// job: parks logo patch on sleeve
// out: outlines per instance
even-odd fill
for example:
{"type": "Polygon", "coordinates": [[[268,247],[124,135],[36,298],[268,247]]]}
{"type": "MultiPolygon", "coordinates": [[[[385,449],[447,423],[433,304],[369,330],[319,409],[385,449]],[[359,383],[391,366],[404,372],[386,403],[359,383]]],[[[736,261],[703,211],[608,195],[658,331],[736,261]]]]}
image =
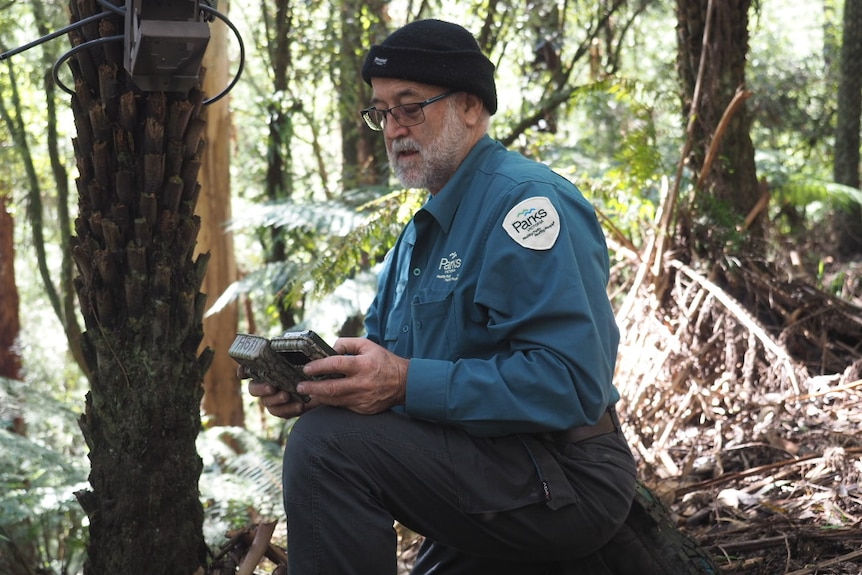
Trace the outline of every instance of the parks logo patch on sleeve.
{"type": "Polygon", "coordinates": [[[521,246],[535,250],[547,250],[554,246],[560,232],[560,219],[557,211],[549,199],[542,196],[537,196],[525,200],[519,203],[508,212],[503,222],[503,227],[510,237],[521,246]]]}

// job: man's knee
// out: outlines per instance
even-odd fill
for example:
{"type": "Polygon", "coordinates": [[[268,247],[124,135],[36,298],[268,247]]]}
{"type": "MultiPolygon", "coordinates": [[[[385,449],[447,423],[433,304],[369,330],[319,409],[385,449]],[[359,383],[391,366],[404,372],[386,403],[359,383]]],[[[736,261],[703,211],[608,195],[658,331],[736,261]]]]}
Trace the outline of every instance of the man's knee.
{"type": "Polygon", "coordinates": [[[334,407],[321,406],[302,415],[294,424],[288,436],[284,457],[285,480],[287,480],[289,471],[305,468],[309,466],[313,459],[320,457],[327,447],[343,430],[345,415],[350,413],[334,407]]]}
{"type": "Polygon", "coordinates": [[[344,409],[326,406],[321,406],[305,413],[296,421],[288,437],[284,457],[283,473],[284,485],[296,491],[305,489],[309,481],[315,478],[312,474],[327,473],[338,474],[348,467],[355,465],[354,456],[376,431],[378,416],[370,416],[360,415],[344,409]]]}

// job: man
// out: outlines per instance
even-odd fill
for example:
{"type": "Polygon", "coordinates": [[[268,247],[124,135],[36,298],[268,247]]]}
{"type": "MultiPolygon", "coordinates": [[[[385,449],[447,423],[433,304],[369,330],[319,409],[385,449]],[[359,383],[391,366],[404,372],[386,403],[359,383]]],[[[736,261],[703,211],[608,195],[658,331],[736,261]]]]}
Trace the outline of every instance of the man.
{"type": "Polygon", "coordinates": [[[619,397],[612,380],[619,337],[605,289],[609,271],[607,248],[593,209],[573,185],[546,167],[507,150],[487,136],[489,118],[497,109],[494,67],[465,28],[437,20],[421,20],[399,29],[369,51],[361,73],[373,90],[371,106],[361,113],[370,128],[382,132],[392,169],[405,187],[426,188],[430,197],[406,227],[380,273],[378,293],[366,316],[366,338],[340,338],[333,346],[341,355],[308,363],[306,376],[339,373],[342,378],[303,382],[298,390],[313,399],[304,405],[264,383],[253,381],[248,387],[273,414],[286,418],[302,415],[290,433],[284,460],[284,495],[288,524],[289,572],[293,575],[330,574],[384,575],[396,573],[394,520],[427,537],[414,566],[414,573],[478,574],[555,573],[556,565],[592,554],[615,535],[630,510],[635,484],[635,466],[612,409],[619,397]]]}

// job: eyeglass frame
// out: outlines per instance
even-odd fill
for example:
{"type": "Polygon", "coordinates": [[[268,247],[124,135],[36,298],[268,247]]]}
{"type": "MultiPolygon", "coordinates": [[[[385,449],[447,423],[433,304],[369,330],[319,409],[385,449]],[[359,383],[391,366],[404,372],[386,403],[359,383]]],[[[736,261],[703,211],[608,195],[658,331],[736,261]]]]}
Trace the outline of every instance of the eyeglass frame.
{"type": "MultiPolygon", "coordinates": [[[[415,102],[407,103],[381,110],[373,106],[360,111],[360,114],[368,127],[372,130],[377,132],[381,132],[385,130],[385,124],[387,120],[387,115],[392,117],[397,124],[402,127],[410,127],[422,124],[425,120],[424,108],[433,103],[444,99],[458,92],[457,90],[451,90],[442,94],[427,99],[421,102],[415,102]],[[397,110],[402,113],[404,108],[411,106],[418,106],[419,121],[413,123],[403,124],[392,110],[397,110]],[[382,122],[376,122],[371,119],[371,114],[374,113],[382,113],[382,122]]],[[[402,118],[407,115],[404,111],[402,118]]]]}

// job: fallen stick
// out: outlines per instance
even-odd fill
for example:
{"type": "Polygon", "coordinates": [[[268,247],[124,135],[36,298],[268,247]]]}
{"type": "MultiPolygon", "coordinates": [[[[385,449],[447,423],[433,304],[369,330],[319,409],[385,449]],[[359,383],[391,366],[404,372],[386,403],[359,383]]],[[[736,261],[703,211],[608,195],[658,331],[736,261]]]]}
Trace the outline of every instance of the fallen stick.
{"type": "MultiPolygon", "coordinates": [[[[717,545],[715,546],[725,552],[747,552],[759,550],[767,548],[786,545],[788,538],[787,536],[776,536],[752,540],[734,541],[717,545]]],[[[795,540],[795,537],[790,538],[795,540]]]]}
{"type": "Polygon", "coordinates": [[[769,335],[763,327],[744,308],[739,302],[719,286],[688,266],[676,260],[671,260],[669,264],[685,274],[700,285],[719,300],[728,311],[732,314],[752,333],[760,340],[764,347],[774,355],[784,365],[796,396],[801,394],[792,359],[785,349],[769,335]]]}
{"type": "MultiPolygon", "coordinates": [[[[729,482],[783,467],[798,465],[820,459],[825,455],[815,453],[793,459],[784,460],[736,472],[728,473],[715,478],[698,483],[678,488],[674,490],[675,498],[692,492],[708,489],[729,482]]],[[[862,454],[862,448],[844,448],[845,455],[857,455],[862,454]]]]}
{"type": "Polygon", "coordinates": [[[277,522],[260,523],[256,530],[253,542],[247,554],[243,560],[237,571],[237,575],[252,575],[256,567],[266,554],[272,536],[277,522]]]}
{"type": "Polygon", "coordinates": [[[862,387],[862,379],[861,379],[842,385],[833,388],[829,388],[815,393],[810,393],[788,398],[791,400],[795,400],[802,401],[816,398],[839,392],[850,391],[858,387],[862,387]]]}
{"type": "Polygon", "coordinates": [[[848,562],[862,557],[862,549],[824,561],[818,563],[812,566],[795,571],[784,574],[786,575],[809,575],[818,571],[821,569],[844,562],[848,562]]]}

